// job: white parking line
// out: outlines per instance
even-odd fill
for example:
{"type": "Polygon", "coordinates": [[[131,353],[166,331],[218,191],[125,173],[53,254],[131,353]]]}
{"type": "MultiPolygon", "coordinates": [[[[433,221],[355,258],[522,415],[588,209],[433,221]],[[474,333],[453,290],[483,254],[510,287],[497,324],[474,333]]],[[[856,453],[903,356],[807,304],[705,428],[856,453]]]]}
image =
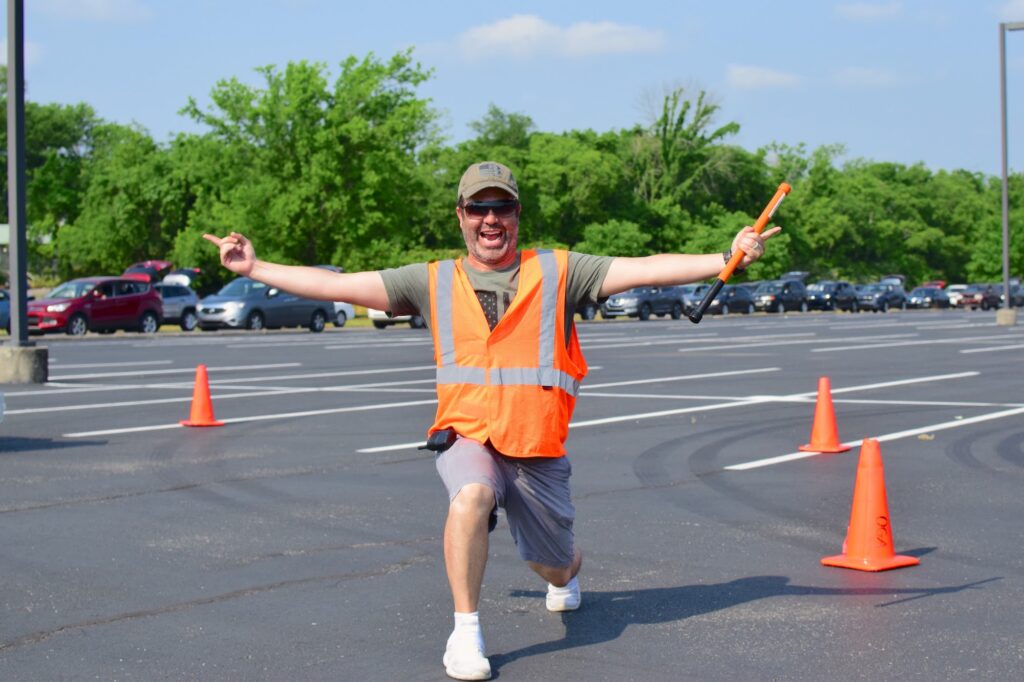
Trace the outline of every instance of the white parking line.
{"type": "MultiPolygon", "coordinates": [[[[55,381],[64,381],[72,379],[90,379],[128,376],[191,373],[196,371],[195,367],[186,368],[155,370],[140,370],[125,372],[100,373],[73,375],[65,375],[53,377],[55,381]]],[[[278,363],[272,364],[222,367],[207,367],[208,372],[230,372],[245,371],[257,369],[265,369],[301,366],[302,363],[278,363]]]]}
{"type": "MultiPolygon", "coordinates": [[[[158,361],[147,361],[104,363],[66,364],[60,364],[58,366],[59,370],[76,369],[97,368],[102,367],[120,367],[137,366],[166,365],[173,364],[173,360],[160,360],[158,361]]],[[[50,365],[59,364],[55,360],[49,360],[50,365]]]]}
{"type": "MultiPolygon", "coordinates": [[[[923,345],[940,344],[970,343],[981,341],[992,341],[993,338],[990,334],[985,336],[965,337],[961,337],[950,339],[939,339],[895,342],[889,343],[854,345],[850,345],[839,347],[812,349],[811,352],[834,352],[838,351],[872,349],[894,347],[923,345]]],[[[1007,335],[1001,338],[1021,338],[1020,334],[1014,335],[1007,335]]]]}
{"type": "Polygon", "coordinates": [[[759,368],[747,370],[738,370],[712,373],[663,377],[615,382],[611,382],[582,386],[581,390],[588,391],[589,389],[619,386],[644,384],[691,380],[696,379],[743,375],[781,371],[781,368],[775,367],[769,368],[759,368]]]}
{"type": "MultiPolygon", "coordinates": [[[[753,396],[721,403],[626,415],[575,422],[569,424],[570,429],[588,426],[601,425],[626,421],[632,421],[685,414],[695,412],[708,411],[781,401],[801,401],[810,396],[816,395],[816,391],[776,396],[753,396]]],[[[926,376],[889,382],[868,384],[848,387],[832,391],[834,393],[876,389],[876,388],[946,380],[975,376],[978,372],[966,372],[954,374],[926,376]]],[[[356,450],[360,453],[372,453],[408,449],[423,444],[421,442],[390,445],[356,450]]]]}
{"type": "MultiPolygon", "coordinates": [[[[890,441],[959,427],[1024,414],[1024,407],[1012,409],[958,420],[943,422],[908,430],[877,436],[867,436],[881,442],[890,441]]],[[[740,471],[763,467],[810,457],[818,456],[823,453],[794,452],[789,454],[723,467],[727,471],[740,471]]],[[[844,442],[843,446],[854,447],[861,445],[862,440],[844,442]]]]}
{"type": "MultiPolygon", "coordinates": [[[[759,339],[755,342],[725,344],[695,348],[682,348],[677,351],[682,353],[756,347],[772,348],[787,345],[804,345],[817,343],[824,344],[847,342],[851,339],[824,339],[820,338],[789,340],[773,342],[770,337],[764,340],[759,339]]],[[[868,340],[916,337],[918,334],[894,334],[865,337],[858,337],[858,340],[868,340]]]]}
{"type": "MultiPolygon", "coordinates": [[[[357,406],[265,415],[220,419],[226,424],[315,416],[344,413],[425,405],[437,403],[436,399],[357,406]]],[[[64,434],[65,438],[76,438],[144,432],[182,428],[186,428],[177,423],[169,424],[90,431],[64,434]]]]}
{"type": "Polygon", "coordinates": [[[1024,348],[1024,344],[1019,344],[1015,345],[1010,345],[990,347],[985,348],[969,349],[960,350],[959,352],[967,354],[971,353],[992,352],[1010,350],[1016,350],[1024,348]]]}

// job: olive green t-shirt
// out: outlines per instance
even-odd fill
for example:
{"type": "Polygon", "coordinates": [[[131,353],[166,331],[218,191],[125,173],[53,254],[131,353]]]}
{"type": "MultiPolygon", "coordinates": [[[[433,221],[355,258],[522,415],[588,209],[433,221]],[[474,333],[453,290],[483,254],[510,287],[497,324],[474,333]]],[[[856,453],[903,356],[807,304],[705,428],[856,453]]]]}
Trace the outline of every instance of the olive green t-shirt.
{"type": "MultiPolygon", "coordinates": [[[[389,314],[396,315],[417,314],[424,318],[428,326],[432,326],[427,263],[419,263],[380,271],[387,293],[390,307],[389,314]]],[[[613,258],[569,252],[565,310],[563,311],[565,332],[568,339],[576,308],[585,303],[598,303],[600,290],[613,258]]],[[[479,299],[492,329],[516,296],[521,257],[517,254],[515,261],[505,269],[490,271],[476,270],[463,259],[462,265],[479,299]]]]}

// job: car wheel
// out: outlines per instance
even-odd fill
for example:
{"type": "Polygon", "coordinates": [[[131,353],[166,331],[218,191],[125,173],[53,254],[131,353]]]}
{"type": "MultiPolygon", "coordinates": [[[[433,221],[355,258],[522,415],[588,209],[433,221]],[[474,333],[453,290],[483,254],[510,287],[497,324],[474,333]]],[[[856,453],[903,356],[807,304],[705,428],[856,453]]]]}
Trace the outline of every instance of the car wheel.
{"type": "Polygon", "coordinates": [[[678,302],[673,304],[671,313],[671,317],[676,320],[681,319],[683,312],[682,304],[678,302]]]}
{"type": "Polygon", "coordinates": [[[728,305],[726,304],[722,304],[721,309],[721,314],[724,316],[728,315],[730,311],[728,305]]]}
{"type": "Polygon", "coordinates": [[[638,318],[642,321],[646,321],[650,319],[651,312],[651,308],[649,304],[645,303],[641,305],[638,314],[638,318]]]}
{"type": "Polygon", "coordinates": [[[750,315],[754,313],[755,311],[754,305],[752,303],[748,303],[747,305],[746,314],[750,315]]]}
{"type": "Polygon", "coordinates": [[[344,327],[347,321],[347,314],[343,311],[338,311],[334,323],[336,327],[344,327]]]}
{"type": "Polygon", "coordinates": [[[800,307],[800,312],[804,313],[808,312],[808,304],[805,302],[801,302],[800,307]]]}
{"type": "Polygon", "coordinates": [[[152,334],[157,332],[159,328],[159,320],[156,314],[151,311],[145,311],[139,320],[137,329],[139,333],[152,334]]]}
{"type": "Polygon", "coordinates": [[[76,314],[71,317],[68,321],[65,330],[67,335],[76,336],[82,336],[86,334],[88,330],[88,324],[84,315],[76,314]]]}
{"type": "Polygon", "coordinates": [[[186,331],[190,331],[194,330],[198,322],[198,318],[194,310],[188,309],[183,312],[179,325],[182,330],[186,331]]]}
{"type": "Polygon", "coordinates": [[[410,318],[409,324],[411,328],[418,329],[425,327],[425,321],[422,316],[415,315],[410,318]]]}
{"type": "Polygon", "coordinates": [[[776,306],[776,312],[781,314],[785,312],[785,307],[783,302],[778,302],[776,306]]]}
{"type": "Polygon", "coordinates": [[[889,309],[888,303],[883,301],[879,307],[879,312],[883,313],[887,313],[889,309]]]}
{"type": "Polygon", "coordinates": [[[245,327],[250,330],[260,330],[264,329],[265,323],[264,317],[262,313],[258,311],[254,311],[247,316],[245,327]]]}
{"type": "Polygon", "coordinates": [[[980,305],[982,311],[987,311],[990,307],[987,301],[983,300],[982,299],[981,305],[981,307],[980,305]]]}
{"type": "Polygon", "coordinates": [[[326,325],[327,317],[323,310],[316,310],[312,315],[309,326],[310,331],[314,333],[319,333],[323,331],[326,325]]]}
{"type": "Polygon", "coordinates": [[[385,329],[388,325],[386,321],[378,320],[374,320],[373,322],[373,326],[378,329],[385,329]]]}
{"type": "Polygon", "coordinates": [[[586,304],[580,311],[580,315],[583,320],[592,320],[596,317],[597,309],[595,305],[591,304],[586,304]]]}

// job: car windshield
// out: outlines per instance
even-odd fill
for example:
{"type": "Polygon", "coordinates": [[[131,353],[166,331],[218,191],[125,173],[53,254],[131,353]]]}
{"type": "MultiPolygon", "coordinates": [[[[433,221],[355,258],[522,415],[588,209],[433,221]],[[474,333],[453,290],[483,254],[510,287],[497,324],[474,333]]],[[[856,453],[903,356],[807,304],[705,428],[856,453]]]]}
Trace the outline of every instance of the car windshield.
{"type": "Polygon", "coordinates": [[[96,287],[94,282],[70,281],[60,285],[47,294],[47,298],[54,299],[71,299],[80,298],[91,291],[96,287]]]}
{"type": "Polygon", "coordinates": [[[884,292],[886,289],[886,285],[882,284],[873,284],[869,285],[866,285],[861,288],[862,293],[875,293],[884,292]]]}
{"type": "Polygon", "coordinates": [[[911,293],[912,296],[923,296],[932,295],[936,291],[932,288],[926,288],[920,287],[914,289],[911,293]]]}
{"type": "Polygon", "coordinates": [[[781,291],[782,287],[780,284],[773,282],[768,282],[759,285],[755,293],[764,294],[768,294],[777,293],[781,291]]]}
{"type": "Polygon", "coordinates": [[[835,287],[835,284],[830,282],[822,282],[818,283],[815,283],[807,286],[807,291],[810,292],[815,293],[832,291],[835,287]]]}
{"type": "Polygon", "coordinates": [[[238,278],[225,285],[218,293],[219,296],[232,297],[244,297],[255,291],[266,289],[268,285],[246,278],[238,278]]]}

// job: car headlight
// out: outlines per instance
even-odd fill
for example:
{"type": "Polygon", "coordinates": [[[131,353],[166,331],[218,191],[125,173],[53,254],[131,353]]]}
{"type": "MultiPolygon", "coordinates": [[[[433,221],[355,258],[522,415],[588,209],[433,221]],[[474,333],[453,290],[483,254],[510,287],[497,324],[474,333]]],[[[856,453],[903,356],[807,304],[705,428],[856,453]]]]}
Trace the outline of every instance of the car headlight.
{"type": "Polygon", "coordinates": [[[57,304],[52,304],[47,306],[46,309],[47,312],[63,312],[71,305],[68,303],[61,303],[57,304]]]}
{"type": "Polygon", "coordinates": [[[623,298],[618,300],[619,305],[620,304],[630,304],[638,302],[638,298],[623,298]]]}

